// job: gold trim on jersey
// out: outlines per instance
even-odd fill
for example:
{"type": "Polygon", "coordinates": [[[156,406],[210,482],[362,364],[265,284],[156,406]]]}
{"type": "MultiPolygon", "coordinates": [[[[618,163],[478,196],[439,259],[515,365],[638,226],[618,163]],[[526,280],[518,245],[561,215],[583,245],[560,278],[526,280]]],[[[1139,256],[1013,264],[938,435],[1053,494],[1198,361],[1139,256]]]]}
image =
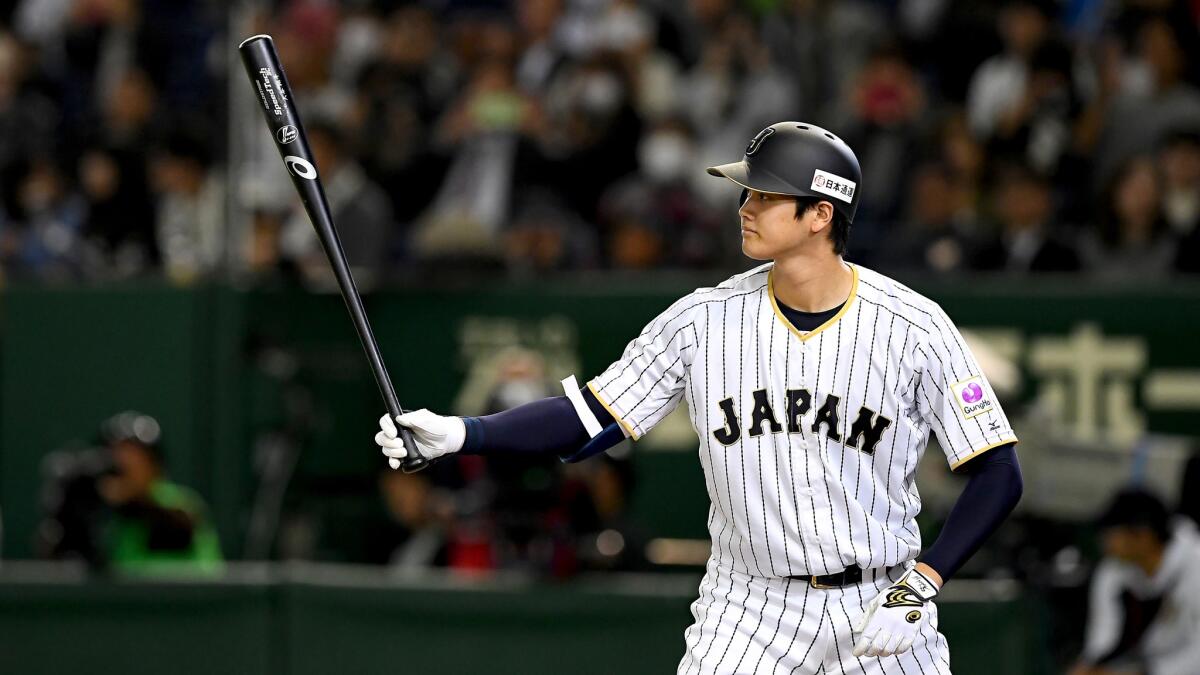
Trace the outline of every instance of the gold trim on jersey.
{"type": "Polygon", "coordinates": [[[774,266],[768,273],[768,296],[775,315],[792,333],[802,341],[806,341],[815,336],[834,324],[844,316],[850,308],[857,295],[859,279],[858,269],[854,264],[846,263],[852,271],[852,287],[849,295],[842,307],[835,315],[813,330],[808,332],[799,331],[786,317],[779,308],[773,289],[774,266]]]}
{"type": "Polygon", "coordinates": [[[1010,444],[1014,444],[1019,441],[1014,435],[1012,438],[1003,440],[974,451],[965,457],[957,461],[950,466],[951,471],[955,471],[961,466],[973,458],[986,452],[1001,446],[1010,444]]]}
{"type": "Polygon", "coordinates": [[[640,438],[639,434],[618,415],[610,405],[601,397],[596,388],[593,381],[589,381],[587,385],[597,400],[604,408],[621,426],[626,432],[629,437],[636,441],[640,438]]]}

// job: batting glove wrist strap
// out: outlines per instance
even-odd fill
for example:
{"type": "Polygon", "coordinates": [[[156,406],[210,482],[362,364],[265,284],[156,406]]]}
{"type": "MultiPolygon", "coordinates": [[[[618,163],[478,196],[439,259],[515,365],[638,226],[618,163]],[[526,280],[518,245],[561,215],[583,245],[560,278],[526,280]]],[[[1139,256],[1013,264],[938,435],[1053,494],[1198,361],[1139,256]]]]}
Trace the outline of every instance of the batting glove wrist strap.
{"type": "Polygon", "coordinates": [[[928,577],[917,570],[913,569],[908,572],[905,576],[901,578],[893,588],[899,586],[906,587],[924,603],[936,597],[939,592],[938,586],[928,577]]]}

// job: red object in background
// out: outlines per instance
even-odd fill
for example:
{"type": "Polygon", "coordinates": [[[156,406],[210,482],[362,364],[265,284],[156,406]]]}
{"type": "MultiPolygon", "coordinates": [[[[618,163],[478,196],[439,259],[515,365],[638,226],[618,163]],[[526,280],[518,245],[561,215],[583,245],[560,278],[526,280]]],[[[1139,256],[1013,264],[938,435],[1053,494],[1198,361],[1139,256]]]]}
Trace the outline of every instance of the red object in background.
{"type": "Polygon", "coordinates": [[[496,565],[495,558],[491,541],[480,533],[472,533],[463,537],[461,533],[457,533],[448,548],[448,566],[454,571],[474,573],[489,572],[495,569],[496,565]]]}

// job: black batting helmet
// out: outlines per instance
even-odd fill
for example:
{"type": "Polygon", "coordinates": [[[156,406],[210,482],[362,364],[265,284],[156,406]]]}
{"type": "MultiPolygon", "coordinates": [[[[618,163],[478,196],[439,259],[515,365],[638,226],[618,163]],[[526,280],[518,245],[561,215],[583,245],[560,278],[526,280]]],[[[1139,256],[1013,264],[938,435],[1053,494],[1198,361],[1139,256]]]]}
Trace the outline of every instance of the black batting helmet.
{"type": "Polygon", "coordinates": [[[757,134],[747,147],[742,161],[707,168],[710,175],[724,177],[745,188],[761,192],[827,200],[851,223],[860,200],[861,169],[855,154],[847,144],[831,132],[815,125],[799,122],[781,122],[765,128],[757,134]]]}

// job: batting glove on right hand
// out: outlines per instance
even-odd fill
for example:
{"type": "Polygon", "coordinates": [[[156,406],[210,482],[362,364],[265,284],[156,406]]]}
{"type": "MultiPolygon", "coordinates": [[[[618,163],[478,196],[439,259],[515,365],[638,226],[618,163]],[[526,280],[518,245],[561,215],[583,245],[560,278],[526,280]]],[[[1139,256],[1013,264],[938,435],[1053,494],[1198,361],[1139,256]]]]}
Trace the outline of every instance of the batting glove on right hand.
{"type": "Polygon", "coordinates": [[[938,588],[929,578],[914,569],[894,584],[885,589],[868,604],[866,611],[854,629],[855,646],[853,652],[854,656],[886,656],[902,653],[909,649],[924,627],[931,619],[931,615],[936,609],[932,600],[938,594],[938,588]]]}
{"type": "MultiPolygon", "coordinates": [[[[399,424],[410,429],[421,453],[430,461],[447,454],[456,452],[462,448],[465,441],[465,425],[462,419],[458,417],[436,415],[425,408],[398,416],[396,420],[399,424]]],[[[376,444],[380,446],[383,454],[389,458],[389,465],[394,469],[400,468],[401,462],[408,454],[395,424],[386,413],[379,420],[380,430],[375,437],[376,444]]]]}

